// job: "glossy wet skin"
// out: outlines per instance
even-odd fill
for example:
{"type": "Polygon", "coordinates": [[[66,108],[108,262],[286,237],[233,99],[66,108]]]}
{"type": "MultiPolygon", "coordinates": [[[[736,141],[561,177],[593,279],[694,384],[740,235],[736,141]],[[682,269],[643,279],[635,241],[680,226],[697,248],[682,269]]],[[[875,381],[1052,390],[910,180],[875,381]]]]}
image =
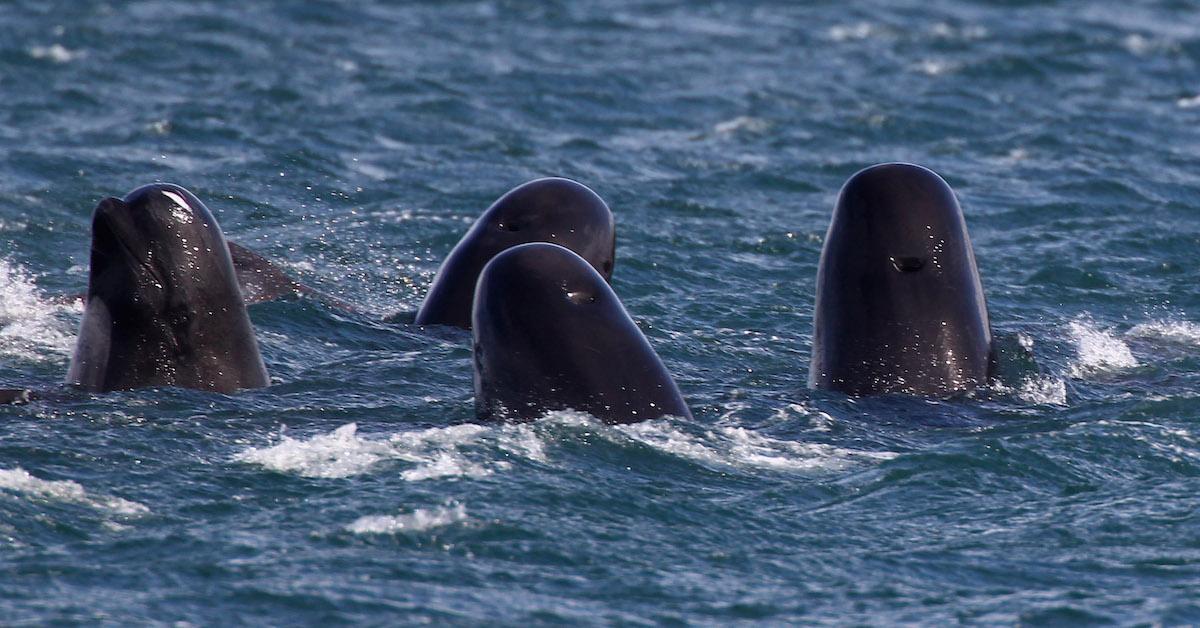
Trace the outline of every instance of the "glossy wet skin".
{"type": "Polygon", "coordinates": [[[508,192],[485,211],[444,261],[415,319],[416,324],[440,324],[471,328],[471,306],[477,280],[484,266],[500,252],[518,245],[533,242],[548,242],[566,247],[585,259],[607,282],[611,277],[615,256],[615,232],[613,215],[602,199],[586,186],[571,180],[559,178],[543,178],[526,183],[508,192]]]}
{"type": "Polygon", "coordinates": [[[912,164],[882,164],[858,172],[843,187],[827,235],[818,273],[810,385],[860,395],[890,392],[941,395],[968,390],[987,381],[990,369],[991,335],[985,299],[962,212],[951,188],[934,172],[912,164]]]}
{"type": "Polygon", "coordinates": [[[480,278],[474,304],[475,385],[477,414],[483,419],[532,420],[551,410],[571,409],[586,412],[608,423],[626,423],[664,416],[691,416],[670,374],[604,279],[580,257],[562,247],[534,242],[505,251],[488,264],[480,278]]]}
{"type": "Polygon", "coordinates": [[[223,234],[209,210],[187,190],[167,183],[140,187],[122,199],[104,198],[93,212],[93,237],[87,302],[67,381],[97,392],[153,386],[177,386],[227,392],[242,388],[265,386],[269,383],[223,234]]]}

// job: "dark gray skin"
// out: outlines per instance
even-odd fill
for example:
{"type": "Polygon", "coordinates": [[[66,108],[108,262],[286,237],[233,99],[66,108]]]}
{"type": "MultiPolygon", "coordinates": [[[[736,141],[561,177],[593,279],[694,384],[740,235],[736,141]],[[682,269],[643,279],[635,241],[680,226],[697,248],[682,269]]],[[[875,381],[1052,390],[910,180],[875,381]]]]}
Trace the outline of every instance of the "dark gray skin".
{"type": "Polygon", "coordinates": [[[34,393],[27,389],[0,389],[0,405],[21,405],[32,401],[35,397],[34,393]]]}
{"type": "Polygon", "coordinates": [[[988,312],[963,213],[951,188],[934,172],[913,164],[893,163],[873,166],[853,175],[843,187],[824,244],[818,271],[810,386],[862,396],[885,393],[943,396],[970,390],[988,381],[992,368],[992,340],[988,312]]]}
{"type": "MultiPolygon", "coordinates": [[[[227,241],[229,251],[245,303],[249,305],[292,297],[304,296],[313,298],[326,304],[350,312],[359,312],[356,307],[342,300],[307,286],[293,279],[275,264],[253,251],[231,241],[227,241]]],[[[55,302],[66,303],[86,303],[87,294],[54,297],[55,302]]]]}
{"type": "Polygon", "coordinates": [[[312,291],[288,276],[277,266],[255,252],[232,242],[227,243],[237,279],[242,291],[244,300],[248,304],[264,302],[291,296],[298,296],[312,291]]]}
{"type": "Polygon", "coordinates": [[[691,414],[669,372],[601,275],[582,258],[566,248],[546,243],[531,243],[509,249],[496,256],[481,273],[474,300],[473,321],[476,413],[483,420],[533,420],[549,411],[570,409],[588,413],[609,424],[624,424],[668,415],[691,418],[691,414]]]}
{"type": "Polygon", "coordinates": [[[257,253],[233,242],[227,242],[237,278],[246,304],[254,304],[292,296],[306,296],[322,302],[330,306],[350,312],[359,312],[356,307],[342,300],[302,284],[288,276],[277,266],[257,253]]]}
{"type": "Polygon", "coordinates": [[[175,386],[228,393],[240,389],[267,386],[269,381],[222,231],[209,210],[186,189],[172,184],[153,184],[133,190],[124,199],[108,198],[100,202],[93,213],[93,236],[88,294],[78,339],[66,381],[97,392],[148,387],[175,386]]]}
{"type": "Polygon", "coordinates": [[[549,242],[569,248],[588,262],[606,281],[610,280],[615,259],[615,227],[612,212],[597,194],[580,183],[562,178],[544,178],[528,182],[508,192],[484,212],[442,264],[413,322],[420,325],[449,325],[470,329],[473,296],[477,280],[484,266],[500,252],[518,245],[533,242],[549,242]]]}

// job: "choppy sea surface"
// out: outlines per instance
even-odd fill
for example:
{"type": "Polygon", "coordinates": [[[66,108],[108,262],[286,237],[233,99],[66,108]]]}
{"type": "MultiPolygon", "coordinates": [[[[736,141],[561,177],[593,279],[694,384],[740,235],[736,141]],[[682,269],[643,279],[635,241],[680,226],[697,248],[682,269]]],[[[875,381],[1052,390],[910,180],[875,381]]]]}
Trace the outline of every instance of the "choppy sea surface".
{"type": "Polygon", "coordinates": [[[48,2],[0,1],[0,386],[53,389],[65,374],[81,310],[58,299],[86,286],[91,210],[98,200],[159,179],[187,186],[212,208],[230,239],[258,250],[313,286],[361,306],[358,315],[295,298],[250,307],[274,385],[229,396],[176,389],[80,394],[0,410],[0,624],[336,624],[358,623],[647,624],[805,623],[1197,624],[1200,612],[1200,2],[1049,2],[519,2],[48,2]],[[584,415],[557,412],[531,424],[478,424],[473,417],[469,333],[407,325],[442,259],[477,215],[508,188],[545,174],[572,177],[594,188],[614,209],[619,234],[614,287],[676,377],[696,417],[609,428],[584,415]],[[806,389],[817,256],[839,186],[858,168],[895,159],[933,167],[956,189],[967,215],[1002,357],[1001,381],[972,395],[944,400],[892,397],[858,399],[806,389]]]}

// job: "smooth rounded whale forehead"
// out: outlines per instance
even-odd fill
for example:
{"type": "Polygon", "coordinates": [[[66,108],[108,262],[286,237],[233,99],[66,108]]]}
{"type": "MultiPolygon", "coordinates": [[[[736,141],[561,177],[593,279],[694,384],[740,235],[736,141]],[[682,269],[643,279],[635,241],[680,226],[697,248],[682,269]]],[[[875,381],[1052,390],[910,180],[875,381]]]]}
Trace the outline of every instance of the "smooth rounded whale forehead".
{"type": "Polygon", "coordinates": [[[887,163],[868,167],[851,176],[840,192],[837,210],[838,218],[856,221],[867,221],[884,226],[894,224],[899,225],[920,224],[931,228],[960,224],[961,210],[952,189],[938,174],[922,166],[906,163],[887,163]]]}
{"type": "MultiPolygon", "coordinates": [[[[503,230],[519,232],[525,229],[553,228],[557,227],[569,230],[573,226],[611,228],[613,220],[611,210],[599,195],[583,184],[564,178],[551,177],[534,180],[523,184],[507,192],[486,211],[483,218],[503,230]]],[[[567,232],[555,235],[568,236],[567,232]]]]}
{"type": "Polygon", "coordinates": [[[227,246],[219,226],[207,208],[191,193],[177,185],[159,183],[136,188],[122,199],[106,198],[99,203],[93,213],[93,253],[93,268],[106,268],[118,263],[127,254],[136,258],[144,269],[153,266],[163,276],[202,276],[196,272],[186,273],[173,272],[221,265],[223,256],[227,254],[227,246]]]}
{"type": "Polygon", "coordinates": [[[197,221],[201,221],[203,229],[212,224],[214,220],[211,213],[203,203],[189,191],[181,186],[167,183],[157,183],[139,187],[126,195],[123,200],[132,212],[152,213],[156,218],[165,223],[179,225],[191,225],[197,221]]]}
{"type": "Polygon", "coordinates": [[[484,287],[499,287],[508,292],[519,293],[526,298],[537,295],[553,298],[559,296],[576,303],[593,302],[610,290],[602,277],[587,261],[572,251],[556,244],[537,242],[517,246],[500,253],[487,264],[481,276],[480,285],[484,287]]]}

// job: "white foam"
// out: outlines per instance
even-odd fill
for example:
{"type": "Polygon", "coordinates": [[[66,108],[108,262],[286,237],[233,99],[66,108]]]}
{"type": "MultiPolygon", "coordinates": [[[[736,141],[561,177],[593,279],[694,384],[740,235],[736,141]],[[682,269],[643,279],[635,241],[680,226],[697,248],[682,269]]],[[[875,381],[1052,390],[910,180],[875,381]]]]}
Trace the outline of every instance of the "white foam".
{"type": "Polygon", "coordinates": [[[148,507],[140,503],[112,496],[91,495],[79,484],[70,480],[54,481],[41,479],[18,467],[11,469],[0,469],[0,488],[45,500],[79,504],[112,514],[127,516],[140,516],[150,512],[148,507]]]}
{"type": "Polygon", "coordinates": [[[276,445],[248,448],[234,456],[235,461],[259,465],[268,470],[307,477],[345,478],[370,472],[378,463],[392,460],[411,464],[399,473],[402,479],[413,482],[443,478],[479,478],[510,469],[514,458],[548,464],[547,445],[565,437],[599,438],[618,444],[639,443],[673,455],[711,465],[725,467],[804,471],[839,468],[862,461],[884,460],[896,457],[894,453],[859,451],[825,444],[777,440],[742,427],[720,426],[690,434],[675,419],[662,419],[621,426],[609,426],[582,412],[554,411],[531,423],[491,425],[463,424],[368,437],[358,436],[356,424],[343,425],[330,433],[314,435],[306,439],[295,439],[284,434],[276,445]]]}
{"type": "Polygon", "coordinates": [[[507,453],[542,463],[548,462],[544,443],[537,433],[529,425],[519,424],[506,427],[500,434],[498,438],[498,445],[507,453]]]}
{"type": "Polygon", "coordinates": [[[48,59],[56,63],[67,63],[76,59],[86,56],[84,52],[80,51],[72,51],[59,44],[55,44],[48,46],[36,46],[29,48],[28,52],[34,59],[48,59]]]}
{"type": "Polygon", "coordinates": [[[438,428],[432,428],[410,432],[403,432],[393,436],[388,440],[396,458],[416,463],[414,467],[403,472],[402,477],[409,481],[454,477],[477,478],[492,474],[492,467],[506,468],[506,463],[498,462],[490,466],[472,461],[466,450],[477,444],[492,431],[487,427],[475,424],[464,424],[438,428]]]}
{"type": "Polygon", "coordinates": [[[70,310],[81,311],[78,303],[54,304],[41,296],[32,279],[25,271],[4,259],[0,259],[0,356],[30,361],[42,361],[60,359],[70,354],[74,344],[74,334],[67,322],[60,320],[59,315],[70,310]]]}
{"type": "Polygon", "coordinates": [[[1099,328],[1095,323],[1085,318],[1080,318],[1068,324],[1068,331],[1075,341],[1078,352],[1078,360],[1070,369],[1071,376],[1081,378],[1094,373],[1114,371],[1138,366],[1138,362],[1127,345],[1111,331],[1099,328]]]}
{"type": "Polygon", "coordinates": [[[306,477],[341,478],[363,473],[376,463],[390,457],[391,447],[385,442],[361,438],[356,434],[357,426],[352,423],[340,427],[328,434],[319,434],[307,440],[299,440],[283,435],[280,443],[273,446],[262,448],[251,447],[235,456],[235,460],[259,465],[267,469],[282,473],[292,473],[306,477]]]}
{"type": "Polygon", "coordinates": [[[769,125],[767,121],[760,118],[745,116],[738,116],[738,117],[718,123],[713,128],[714,132],[721,135],[730,135],[741,131],[754,132],[760,132],[766,130],[769,125]]]}
{"type": "Polygon", "coordinates": [[[973,25],[958,27],[946,22],[941,22],[934,25],[929,31],[936,37],[951,39],[961,39],[970,40],[982,38],[988,35],[987,29],[983,27],[973,25]]]}
{"type": "Polygon", "coordinates": [[[828,30],[828,35],[831,40],[839,42],[851,40],[860,40],[868,38],[878,30],[871,24],[864,22],[854,24],[848,25],[840,25],[832,27],[828,30]]]}
{"type": "Polygon", "coordinates": [[[1033,376],[1022,381],[1018,388],[1011,388],[1001,383],[996,383],[993,389],[1002,394],[1011,394],[1024,401],[1035,404],[1065,406],[1067,402],[1067,392],[1065,380],[1050,376],[1033,376]]]}
{"type": "Polygon", "coordinates": [[[939,76],[948,72],[955,70],[957,66],[947,61],[934,59],[924,59],[912,67],[917,71],[930,76],[939,76]]]}
{"type": "Polygon", "coordinates": [[[1200,107],[1200,94],[1194,96],[1181,98],[1177,100],[1177,106],[1181,108],[1191,108],[1200,107]]]}
{"type": "Polygon", "coordinates": [[[620,426],[616,429],[637,441],[667,453],[705,464],[722,467],[801,471],[831,470],[842,468],[864,460],[886,460],[896,457],[896,453],[858,451],[825,444],[777,440],[742,427],[720,426],[699,435],[689,434],[672,425],[669,420],[655,420],[635,424],[620,426]]]}
{"type": "Polygon", "coordinates": [[[1027,401],[1038,404],[1066,406],[1067,402],[1067,392],[1065,380],[1049,376],[1026,379],[1017,393],[1019,397],[1027,401]]]}
{"type": "Polygon", "coordinates": [[[412,463],[412,467],[401,472],[402,479],[413,481],[454,477],[475,478],[487,476],[497,470],[508,468],[508,463],[490,456],[478,462],[476,451],[484,445],[493,444],[524,456],[545,459],[540,444],[532,445],[525,441],[533,436],[516,437],[525,426],[502,426],[493,428],[472,424],[466,424],[410,431],[376,437],[358,436],[356,424],[347,424],[327,434],[319,434],[307,439],[293,439],[284,434],[278,444],[266,447],[251,447],[235,455],[233,460],[259,465],[269,470],[308,477],[345,478],[369,472],[376,464],[385,461],[400,461],[412,463]]]}
{"type": "Polygon", "coordinates": [[[376,181],[385,181],[391,174],[389,171],[381,167],[368,163],[355,160],[351,166],[353,170],[376,181]]]}
{"type": "MultiPolygon", "coordinates": [[[[807,419],[810,423],[809,431],[819,432],[830,432],[837,421],[833,416],[825,412],[800,403],[790,403],[785,406],[779,407],[772,413],[771,422],[777,424],[801,418],[807,419]]],[[[722,414],[722,419],[727,419],[735,416],[736,410],[747,409],[751,404],[734,402],[724,405],[732,410],[722,414]]]]}
{"type": "MultiPolygon", "coordinates": [[[[469,461],[456,452],[449,451],[436,453],[431,459],[424,460],[415,467],[402,472],[401,477],[408,481],[417,481],[453,477],[480,478],[491,474],[493,470],[486,466],[469,461]]],[[[497,466],[506,467],[506,464],[498,463],[497,466]]]]}
{"type": "Polygon", "coordinates": [[[1187,321],[1154,321],[1149,323],[1138,324],[1131,329],[1127,335],[1132,337],[1148,339],[1160,339],[1180,344],[1200,346],[1200,325],[1187,321]]]}
{"type": "Polygon", "coordinates": [[[1127,36],[1122,40],[1122,45],[1131,53],[1135,55],[1142,56],[1152,49],[1152,42],[1143,35],[1134,33],[1127,36]]]}
{"type": "Polygon", "coordinates": [[[465,506],[458,504],[453,504],[432,509],[416,509],[412,513],[393,516],[381,515],[361,517],[345,527],[349,531],[356,534],[390,534],[419,532],[450,525],[464,521],[468,518],[465,506]]]}

